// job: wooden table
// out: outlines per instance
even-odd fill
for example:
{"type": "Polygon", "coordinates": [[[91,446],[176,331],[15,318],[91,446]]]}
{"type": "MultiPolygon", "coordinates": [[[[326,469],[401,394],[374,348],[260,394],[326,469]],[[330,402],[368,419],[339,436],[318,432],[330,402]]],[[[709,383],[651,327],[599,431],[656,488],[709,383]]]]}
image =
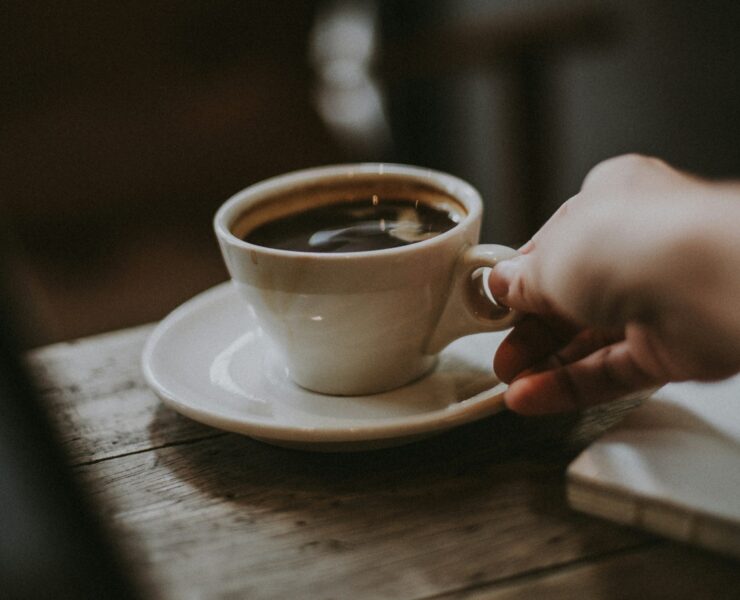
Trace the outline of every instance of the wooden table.
{"type": "Polygon", "coordinates": [[[146,326],[35,350],[29,361],[61,430],[65,446],[77,472],[87,484],[126,551],[128,560],[154,598],[337,598],[740,598],[739,563],[570,511],[564,499],[564,469],[578,451],[630,408],[622,404],[582,414],[530,420],[504,413],[412,445],[364,453],[320,454],[282,449],[200,425],[164,407],[144,383],[139,366],[140,351],[151,328],[146,326]]]}

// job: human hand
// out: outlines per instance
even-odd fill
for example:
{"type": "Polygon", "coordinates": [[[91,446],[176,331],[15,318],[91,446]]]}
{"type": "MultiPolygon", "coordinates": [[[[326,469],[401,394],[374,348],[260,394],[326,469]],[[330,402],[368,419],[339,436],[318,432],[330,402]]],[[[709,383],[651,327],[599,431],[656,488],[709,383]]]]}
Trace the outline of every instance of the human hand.
{"type": "Polygon", "coordinates": [[[740,370],[740,235],[740,189],[737,185],[715,184],[684,174],[655,159],[632,155],[608,160],[596,166],[585,179],[581,191],[562,206],[521,251],[521,256],[496,266],[488,280],[494,296],[511,307],[528,314],[499,347],[493,365],[498,376],[510,385],[504,396],[508,407],[523,414],[543,414],[585,407],[658,386],[673,380],[722,378],[740,370]]]}

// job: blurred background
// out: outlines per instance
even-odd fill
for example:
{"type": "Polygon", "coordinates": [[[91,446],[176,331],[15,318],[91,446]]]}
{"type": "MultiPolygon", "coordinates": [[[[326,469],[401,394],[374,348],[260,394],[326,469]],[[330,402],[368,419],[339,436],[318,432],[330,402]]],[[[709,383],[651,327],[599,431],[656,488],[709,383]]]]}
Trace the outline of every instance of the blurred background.
{"type": "Polygon", "coordinates": [[[211,229],[212,214],[227,197],[253,182],[291,170],[330,163],[370,160],[402,162],[443,169],[473,182],[488,202],[482,240],[522,244],[560,203],[576,192],[588,169],[602,159],[627,151],[657,155],[676,165],[710,177],[740,177],[740,3],[735,1],[599,0],[345,0],[188,0],[100,2],[40,0],[4,3],[0,11],[2,98],[0,105],[0,213],[17,291],[31,315],[32,346],[157,320],[191,296],[227,278],[211,229]]]}

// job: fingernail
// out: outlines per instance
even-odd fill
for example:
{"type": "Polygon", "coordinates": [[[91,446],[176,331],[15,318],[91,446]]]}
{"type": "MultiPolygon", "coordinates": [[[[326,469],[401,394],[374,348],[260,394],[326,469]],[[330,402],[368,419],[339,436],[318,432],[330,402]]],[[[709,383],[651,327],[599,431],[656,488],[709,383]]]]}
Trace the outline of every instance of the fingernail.
{"type": "Polygon", "coordinates": [[[504,405],[508,410],[517,413],[519,412],[519,402],[516,394],[516,390],[512,390],[513,383],[504,391],[503,397],[504,405]]]}
{"type": "Polygon", "coordinates": [[[509,402],[508,393],[507,395],[508,390],[506,390],[503,395],[503,399],[504,407],[509,410],[512,410],[509,402]]]}

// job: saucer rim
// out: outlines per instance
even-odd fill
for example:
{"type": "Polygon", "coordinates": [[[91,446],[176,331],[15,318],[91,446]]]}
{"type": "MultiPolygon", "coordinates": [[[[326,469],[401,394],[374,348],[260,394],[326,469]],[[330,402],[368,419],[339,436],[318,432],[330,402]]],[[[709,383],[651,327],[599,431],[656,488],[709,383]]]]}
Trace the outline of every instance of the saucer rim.
{"type": "Polygon", "coordinates": [[[189,418],[209,426],[267,441],[311,444],[367,442],[430,435],[490,416],[504,410],[503,395],[506,385],[502,383],[470,397],[440,409],[414,415],[375,419],[373,424],[354,427],[342,426],[328,426],[324,427],[277,424],[221,412],[181,400],[159,379],[153,368],[153,358],[159,345],[168,332],[199,310],[209,310],[209,306],[229,296],[238,294],[231,281],[226,281],[195,295],[176,308],[157,324],[146,340],[141,357],[141,369],[147,383],[164,404],[189,418]]]}

